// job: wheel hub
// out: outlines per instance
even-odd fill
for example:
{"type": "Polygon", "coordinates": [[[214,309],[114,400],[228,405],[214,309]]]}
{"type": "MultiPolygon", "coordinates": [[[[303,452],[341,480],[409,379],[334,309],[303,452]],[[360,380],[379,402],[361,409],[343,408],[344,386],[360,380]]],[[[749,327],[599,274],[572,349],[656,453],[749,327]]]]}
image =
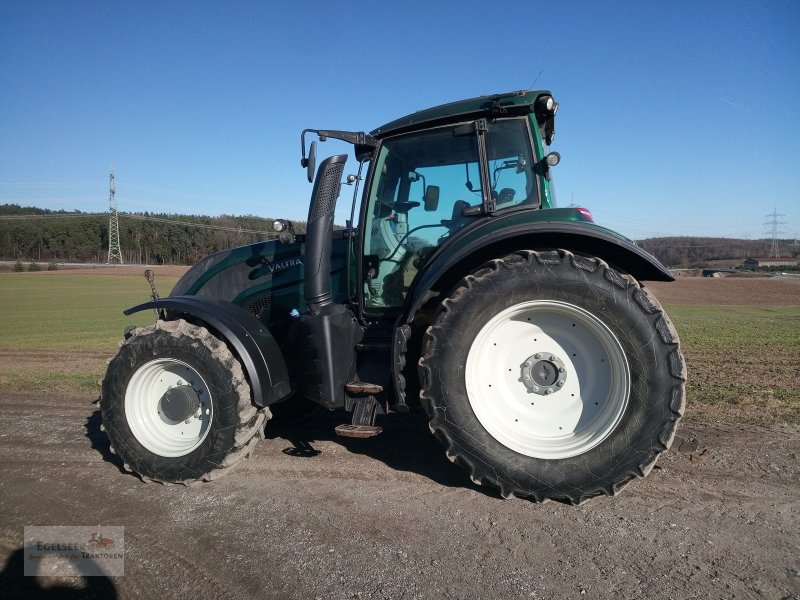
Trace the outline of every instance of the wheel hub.
{"type": "Polygon", "coordinates": [[[565,364],[559,357],[553,354],[537,353],[528,357],[520,366],[520,380],[528,392],[540,395],[548,395],[553,393],[564,386],[567,376],[565,364]]]}
{"type": "Polygon", "coordinates": [[[201,405],[196,391],[189,385],[178,385],[169,389],[164,393],[159,402],[159,411],[168,419],[174,422],[184,421],[196,414],[201,405]]]}

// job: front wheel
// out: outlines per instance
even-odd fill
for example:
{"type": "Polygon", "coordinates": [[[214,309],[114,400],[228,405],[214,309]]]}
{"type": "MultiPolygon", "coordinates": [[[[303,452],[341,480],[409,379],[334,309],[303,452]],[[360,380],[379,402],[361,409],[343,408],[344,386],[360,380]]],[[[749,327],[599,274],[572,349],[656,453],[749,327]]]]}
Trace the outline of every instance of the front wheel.
{"type": "Polygon", "coordinates": [[[151,326],[135,330],[110,363],[104,380],[100,404],[104,428],[110,439],[112,448],[123,460],[127,469],[136,473],[146,480],[175,483],[187,483],[215,478],[250,454],[259,438],[263,438],[268,409],[257,409],[251,402],[251,393],[240,363],[224,342],[202,327],[180,320],[157,322],[151,326]]]}
{"type": "Polygon", "coordinates": [[[599,494],[613,495],[634,477],[646,475],[660,453],[669,447],[685,401],[685,368],[676,331],[656,300],[634,280],[618,273],[599,259],[582,257],[562,251],[519,252],[491,262],[461,281],[452,295],[444,302],[426,336],[421,362],[422,400],[428,411],[432,431],[445,445],[450,459],[468,469],[474,481],[499,487],[504,497],[515,495],[540,500],[551,498],[576,504],[599,494]]]}

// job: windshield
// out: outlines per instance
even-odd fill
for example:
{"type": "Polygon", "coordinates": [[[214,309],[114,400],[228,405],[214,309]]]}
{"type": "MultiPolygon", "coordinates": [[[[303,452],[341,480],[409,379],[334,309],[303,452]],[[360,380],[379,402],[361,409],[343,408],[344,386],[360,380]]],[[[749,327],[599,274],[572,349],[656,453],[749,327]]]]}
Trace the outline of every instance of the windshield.
{"type": "Polygon", "coordinates": [[[436,247],[481,216],[485,199],[490,198],[498,211],[521,205],[539,206],[528,127],[525,118],[492,121],[485,136],[485,148],[489,181],[482,181],[480,170],[479,136],[474,132],[458,135],[459,128],[446,127],[389,139],[383,142],[374,167],[367,208],[364,249],[368,264],[364,274],[374,271],[365,284],[366,305],[377,308],[400,306],[415,275],[436,247]],[[489,187],[488,194],[483,193],[484,184],[489,187]]]}

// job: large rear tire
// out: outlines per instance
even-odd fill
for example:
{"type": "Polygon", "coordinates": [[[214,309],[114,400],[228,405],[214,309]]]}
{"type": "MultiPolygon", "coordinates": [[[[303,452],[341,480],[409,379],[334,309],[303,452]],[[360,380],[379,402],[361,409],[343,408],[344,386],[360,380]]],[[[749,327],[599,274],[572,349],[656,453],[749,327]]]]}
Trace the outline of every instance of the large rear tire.
{"type": "Polygon", "coordinates": [[[251,392],[240,363],[225,343],[203,328],[184,321],[159,321],[153,325],[134,330],[111,361],[104,379],[100,404],[104,429],[109,437],[113,451],[123,460],[126,468],[148,481],[185,484],[213,479],[221,475],[250,454],[259,439],[264,438],[264,426],[270,415],[268,408],[259,409],[251,402],[251,392]]]}
{"type": "Polygon", "coordinates": [[[521,251],[491,262],[462,280],[449,298],[445,300],[426,335],[420,366],[423,404],[429,414],[431,431],[445,445],[449,459],[466,468],[475,482],[497,486],[504,497],[519,496],[541,501],[549,498],[577,504],[597,495],[613,495],[631,480],[648,474],[659,453],[668,449],[684,407],[686,372],[677,333],[658,302],[637,281],[614,270],[600,259],[576,256],[565,250],[551,251],[521,251]]]}

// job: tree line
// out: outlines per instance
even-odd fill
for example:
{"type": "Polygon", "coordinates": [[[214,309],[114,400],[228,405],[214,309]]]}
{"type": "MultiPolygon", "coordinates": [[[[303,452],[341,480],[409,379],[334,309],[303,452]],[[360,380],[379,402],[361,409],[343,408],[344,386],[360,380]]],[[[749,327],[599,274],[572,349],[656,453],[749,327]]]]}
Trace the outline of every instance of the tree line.
{"type": "MultiPolygon", "coordinates": [[[[218,217],[153,213],[120,213],[118,217],[121,250],[124,263],[157,264],[191,264],[213,252],[274,237],[271,218],[223,215],[218,217]]],[[[109,214],[86,213],[79,211],[56,211],[13,204],[0,205],[0,259],[28,262],[106,262],[109,244],[109,214]]],[[[771,240],[753,240],[694,237],[664,237],[641,240],[637,244],[670,268],[697,267],[714,260],[743,260],[749,257],[764,257],[770,254],[771,240]]],[[[800,250],[793,240],[779,240],[783,256],[800,256],[800,250]]],[[[305,222],[294,223],[297,233],[305,232],[305,222]]]]}
{"type": "MultiPolygon", "coordinates": [[[[127,263],[156,264],[192,264],[204,256],[213,252],[274,237],[271,218],[223,215],[217,217],[143,212],[145,213],[118,213],[119,238],[123,261],[127,263]]],[[[79,211],[56,211],[12,204],[0,205],[0,259],[48,262],[107,262],[109,243],[109,214],[86,213],[79,211]]],[[[305,232],[305,222],[294,223],[297,233],[305,232]]]]}
{"type": "MultiPolygon", "coordinates": [[[[640,247],[652,254],[665,265],[672,268],[689,268],[705,266],[709,261],[728,260],[739,260],[743,261],[747,258],[769,257],[772,247],[772,239],[752,240],[729,238],[683,237],[662,237],[642,240],[637,242],[640,247]]],[[[800,257],[800,249],[794,240],[778,240],[779,249],[782,257],[800,257]]]]}

